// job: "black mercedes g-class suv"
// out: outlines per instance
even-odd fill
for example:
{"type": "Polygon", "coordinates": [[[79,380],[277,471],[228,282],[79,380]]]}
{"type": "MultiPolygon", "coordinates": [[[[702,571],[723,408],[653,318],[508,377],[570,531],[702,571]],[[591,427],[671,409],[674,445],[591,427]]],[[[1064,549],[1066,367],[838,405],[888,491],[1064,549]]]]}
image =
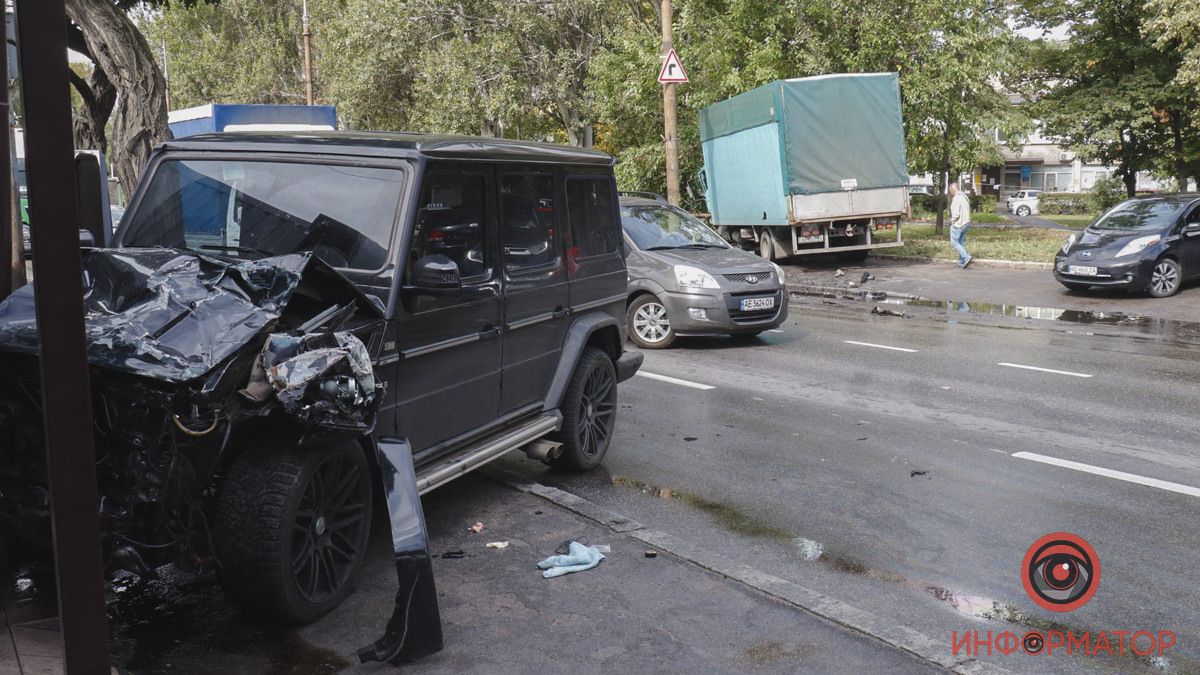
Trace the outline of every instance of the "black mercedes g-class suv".
{"type": "MultiPolygon", "coordinates": [[[[425,492],[516,448],[570,471],[594,468],[606,454],[615,424],[617,384],[638,370],[642,354],[624,351],[626,276],[612,158],[604,153],[547,144],[439,135],[333,132],[296,134],[234,133],[190,137],[160,145],[149,163],[111,248],[82,250],[85,304],[105,551],[110,567],[142,573],[166,562],[214,561],[230,599],[243,607],[289,623],[309,623],[346,597],[363,560],[375,489],[402,490],[380,473],[380,445],[402,439],[412,453],[418,491],[425,492]]],[[[0,305],[0,538],[45,539],[49,531],[32,291],[26,286],[0,305]]],[[[400,544],[398,505],[388,501],[398,553],[400,544]]]]}

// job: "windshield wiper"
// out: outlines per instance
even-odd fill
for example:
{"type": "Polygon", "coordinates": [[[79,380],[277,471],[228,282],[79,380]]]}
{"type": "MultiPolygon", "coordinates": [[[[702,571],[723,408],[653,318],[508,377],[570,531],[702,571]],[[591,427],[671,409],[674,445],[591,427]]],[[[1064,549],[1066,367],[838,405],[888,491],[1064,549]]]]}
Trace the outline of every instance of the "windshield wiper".
{"type": "Polygon", "coordinates": [[[714,248],[725,248],[722,246],[714,244],[702,243],[692,243],[684,245],[679,248],[699,248],[703,249],[714,248]]]}
{"type": "Polygon", "coordinates": [[[274,255],[273,253],[259,249],[254,248],[228,245],[202,245],[198,248],[206,250],[229,251],[248,254],[258,255],[262,257],[270,257],[274,255]]]}
{"type": "Polygon", "coordinates": [[[681,246],[667,245],[657,245],[643,249],[649,251],[662,250],[670,250],[674,249],[681,248],[681,246]]]}

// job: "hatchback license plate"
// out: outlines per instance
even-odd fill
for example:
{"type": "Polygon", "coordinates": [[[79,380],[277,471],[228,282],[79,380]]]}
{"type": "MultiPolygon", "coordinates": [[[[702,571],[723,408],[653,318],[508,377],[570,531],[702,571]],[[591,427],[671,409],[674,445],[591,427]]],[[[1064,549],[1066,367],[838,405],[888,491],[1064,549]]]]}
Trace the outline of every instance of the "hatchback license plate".
{"type": "Polygon", "coordinates": [[[741,311],[774,309],[776,300],[772,297],[754,298],[744,299],[740,301],[741,311]]]}
{"type": "Polygon", "coordinates": [[[1071,265],[1068,269],[1068,273],[1083,276],[1096,276],[1098,273],[1098,268],[1093,266],[1079,266],[1071,265]]]}

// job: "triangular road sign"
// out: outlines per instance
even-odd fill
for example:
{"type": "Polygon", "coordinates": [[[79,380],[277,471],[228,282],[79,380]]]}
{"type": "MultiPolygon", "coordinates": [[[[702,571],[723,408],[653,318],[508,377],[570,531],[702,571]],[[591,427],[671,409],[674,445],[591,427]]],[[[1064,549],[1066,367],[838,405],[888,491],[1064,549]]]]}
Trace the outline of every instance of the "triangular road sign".
{"type": "Polygon", "coordinates": [[[658,77],[658,83],[684,83],[688,82],[688,78],[678,57],[674,49],[671,49],[664,61],[658,77]]]}

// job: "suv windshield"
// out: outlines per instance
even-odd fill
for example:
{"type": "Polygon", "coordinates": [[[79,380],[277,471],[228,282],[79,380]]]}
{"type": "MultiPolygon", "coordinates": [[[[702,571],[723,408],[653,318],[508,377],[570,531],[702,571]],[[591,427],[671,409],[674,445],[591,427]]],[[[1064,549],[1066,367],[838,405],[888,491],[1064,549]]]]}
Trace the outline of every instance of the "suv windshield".
{"type": "Polygon", "coordinates": [[[621,206],[622,227],[639,250],[656,250],[689,247],[714,248],[728,248],[727,244],[705,224],[681,209],[668,205],[621,206]]]}
{"type": "Polygon", "coordinates": [[[161,161],[135,211],[131,213],[120,243],[127,247],[172,247],[243,258],[253,258],[311,251],[333,267],[374,270],[384,267],[406,175],[401,169],[290,162],[192,159],[161,161]]]}
{"type": "Polygon", "coordinates": [[[1145,231],[1155,231],[1165,229],[1175,222],[1186,203],[1171,200],[1157,199],[1143,199],[1126,201],[1114,207],[1091,225],[1091,229],[1104,230],[1145,231]]]}

